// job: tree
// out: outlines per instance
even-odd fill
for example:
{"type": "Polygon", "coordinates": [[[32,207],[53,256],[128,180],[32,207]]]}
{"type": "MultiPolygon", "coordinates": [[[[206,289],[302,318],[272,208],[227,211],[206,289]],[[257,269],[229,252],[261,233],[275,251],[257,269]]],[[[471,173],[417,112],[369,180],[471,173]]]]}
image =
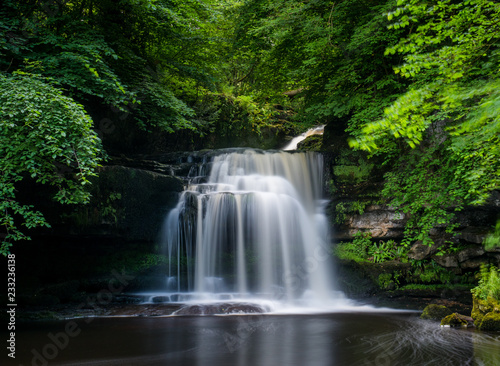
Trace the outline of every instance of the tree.
{"type": "Polygon", "coordinates": [[[31,205],[20,204],[16,196],[16,184],[25,179],[31,179],[40,184],[48,184],[58,188],[54,198],[58,202],[67,204],[84,203],[90,198],[85,188],[89,182],[88,178],[94,174],[102,159],[100,141],[96,134],[92,129],[92,121],[81,105],[76,103],[51,84],[53,80],[26,73],[16,73],[11,76],[0,75],[0,157],[1,165],[0,186],[0,225],[2,229],[2,243],[0,247],[0,253],[6,256],[13,241],[29,239],[21,227],[32,228],[39,226],[49,226],[42,214],[31,205]]]}
{"type": "Polygon", "coordinates": [[[485,0],[474,0],[461,2],[443,1],[399,0],[397,7],[387,14],[389,20],[393,19],[390,29],[412,28],[411,33],[386,50],[386,54],[404,53],[404,63],[395,68],[395,72],[413,81],[411,87],[386,109],[382,118],[364,126],[359,136],[350,142],[353,147],[370,151],[376,154],[394,154],[399,140],[405,141],[411,149],[405,157],[399,159],[393,172],[388,175],[389,183],[386,189],[386,195],[395,197],[393,203],[414,216],[409,225],[409,238],[428,239],[429,230],[434,226],[451,222],[453,216],[449,211],[450,207],[459,210],[465,205],[484,203],[491,191],[500,188],[500,121],[498,112],[500,108],[499,50],[500,32],[500,6],[497,2],[485,0]]]}
{"type": "MultiPolygon", "coordinates": [[[[216,59],[213,55],[209,29],[217,19],[213,7],[218,3],[214,1],[116,0],[92,1],[79,0],[71,1],[5,0],[0,9],[0,129],[1,208],[2,246],[0,252],[5,254],[13,241],[28,238],[23,229],[48,225],[42,214],[29,204],[22,204],[16,198],[20,180],[31,178],[40,184],[49,184],[59,188],[55,198],[60,203],[84,203],[89,199],[85,189],[89,177],[94,174],[103,154],[101,143],[93,129],[100,127],[95,121],[103,120],[102,111],[119,111],[133,121],[136,131],[155,129],[168,132],[186,128],[195,129],[196,121],[191,104],[196,102],[199,90],[215,89],[216,59]]],[[[122,123],[122,118],[116,118],[116,123],[122,123]]]]}

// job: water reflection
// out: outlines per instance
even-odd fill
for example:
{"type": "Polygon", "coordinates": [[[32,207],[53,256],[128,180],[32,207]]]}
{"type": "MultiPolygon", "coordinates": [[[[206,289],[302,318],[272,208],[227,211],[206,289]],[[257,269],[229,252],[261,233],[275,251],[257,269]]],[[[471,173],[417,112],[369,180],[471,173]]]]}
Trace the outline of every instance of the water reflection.
{"type": "MultiPolygon", "coordinates": [[[[315,366],[338,365],[382,366],[387,365],[500,365],[500,335],[480,333],[474,331],[441,328],[435,323],[420,320],[415,315],[394,314],[338,313],[319,315],[272,315],[139,318],[113,318],[88,320],[82,319],[77,322],[82,331],[59,351],[56,357],[47,361],[49,365],[169,365],[224,365],[251,366],[300,365],[315,366]]],[[[34,360],[34,354],[44,355],[44,350],[51,341],[47,333],[56,334],[64,329],[65,322],[44,324],[31,324],[18,332],[18,357],[15,362],[6,365],[45,365],[41,359],[34,360]]]]}

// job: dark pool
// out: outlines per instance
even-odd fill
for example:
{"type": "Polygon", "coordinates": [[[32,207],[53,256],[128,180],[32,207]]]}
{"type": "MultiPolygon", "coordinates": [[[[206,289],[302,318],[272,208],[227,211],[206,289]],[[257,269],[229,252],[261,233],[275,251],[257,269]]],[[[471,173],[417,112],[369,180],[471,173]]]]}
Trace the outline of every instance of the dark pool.
{"type": "Polygon", "coordinates": [[[17,330],[16,361],[8,360],[1,365],[166,365],[239,365],[277,366],[300,365],[358,365],[362,366],[405,365],[500,365],[500,333],[485,334],[472,330],[441,328],[436,323],[420,320],[417,313],[335,313],[334,314],[219,316],[151,317],[95,318],[27,324],[17,330]]]}

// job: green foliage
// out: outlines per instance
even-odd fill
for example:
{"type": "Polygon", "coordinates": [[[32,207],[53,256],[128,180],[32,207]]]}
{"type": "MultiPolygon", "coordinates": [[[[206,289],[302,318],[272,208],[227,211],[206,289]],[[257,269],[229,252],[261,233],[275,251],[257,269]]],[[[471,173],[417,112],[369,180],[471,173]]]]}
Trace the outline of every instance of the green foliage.
{"type": "Polygon", "coordinates": [[[478,298],[484,300],[488,300],[488,298],[492,298],[495,300],[500,301],[500,275],[498,270],[495,266],[482,265],[479,275],[479,282],[477,286],[470,291],[478,298]]]}
{"type": "Polygon", "coordinates": [[[373,257],[373,262],[378,263],[390,260],[394,260],[398,259],[403,262],[407,262],[407,256],[406,258],[407,251],[405,247],[397,246],[393,240],[389,240],[385,242],[381,241],[370,248],[369,253],[373,257]]]}
{"type": "Polygon", "coordinates": [[[196,108],[198,111],[198,118],[197,120],[199,132],[204,135],[211,133],[216,133],[220,137],[231,140],[235,143],[239,139],[244,139],[253,135],[258,137],[262,137],[262,129],[273,126],[275,111],[270,105],[256,102],[252,97],[243,95],[237,96],[229,94],[207,94],[202,101],[196,108]]]}
{"type": "Polygon", "coordinates": [[[398,57],[385,57],[382,50],[397,43],[398,35],[385,30],[388,22],[383,15],[391,1],[379,1],[349,0],[333,3],[329,1],[316,1],[312,2],[276,0],[266,2],[259,0],[247,0],[240,9],[235,43],[253,57],[250,76],[245,79],[246,85],[260,95],[278,95],[288,90],[303,90],[292,103],[305,120],[320,121],[350,117],[350,129],[355,133],[359,124],[378,118],[384,109],[394,98],[394,94],[405,89],[405,82],[402,77],[393,73],[391,65],[398,57]]]}
{"type": "Polygon", "coordinates": [[[334,253],[338,258],[346,260],[353,260],[359,262],[366,261],[368,258],[369,249],[372,244],[371,239],[371,234],[367,233],[357,232],[354,236],[354,240],[351,242],[344,242],[340,243],[334,247],[334,253]]]}
{"type": "Polygon", "coordinates": [[[2,173],[0,177],[0,206],[2,214],[0,223],[5,234],[0,251],[4,256],[14,241],[30,238],[20,230],[23,226],[29,229],[39,226],[49,226],[42,214],[35,210],[34,206],[22,204],[16,200],[16,183],[29,177],[37,183],[52,185],[57,189],[54,199],[62,204],[87,203],[89,196],[85,188],[102,158],[100,151],[100,140],[92,129],[92,122],[82,106],[62,94],[60,90],[51,85],[52,80],[25,73],[18,73],[11,76],[0,75],[0,165],[2,173]]]}
{"type": "Polygon", "coordinates": [[[452,272],[438,265],[433,261],[422,266],[418,266],[414,269],[413,274],[414,278],[418,278],[418,282],[426,284],[436,283],[449,284],[454,280],[454,276],[452,272]]]}
{"type": "Polygon", "coordinates": [[[194,0],[179,2],[145,0],[141,1],[126,0],[118,2],[109,0],[90,2],[80,0],[69,2],[42,2],[33,0],[21,1],[7,0],[0,12],[0,50],[2,70],[14,71],[23,68],[24,61],[37,62],[37,73],[53,79],[80,103],[113,108],[132,116],[139,128],[150,130],[155,127],[168,132],[184,128],[194,128],[191,120],[195,113],[187,104],[193,102],[207,89],[215,90],[216,65],[221,62],[216,52],[218,43],[215,23],[220,19],[220,13],[215,9],[219,6],[216,2],[194,0]]]}
{"type": "Polygon", "coordinates": [[[490,250],[495,248],[500,247],[500,220],[498,220],[493,233],[489,234],[485,239],[483,243],[484,247],[488,250],[490,250]]]}
{"type": "Polygon", "coordinates": [[[339,202],[335,207],[335,222],[339,224],[344,223],[347,218],[349,214],[359,214],[359,215],[363,214],[365,207],[370,203],[363,201],[353,201],[349,202],[339,202]]]}
{"type": "MultiPolygon", "coordinates": [[[[93,124],[92,118],[98,121],[112,116],[114,125],[120,125],[125,118],[137,130],[172,132],[179,129],[195,129],[193,104],[207,91],[216,89],[216,75],[219,70],[223,32],[217,29],[223,4],[215,1],[196,1],[134,0],[72,1],[4,0],[0,9],[0,104],[1,212],[1,222],[3,243],[0,252],[5,254],[13,241],[29,238],[23,229],[49,225],[33,205],[17,202],[16,193],[20,180],[30,177],[38,183],[53,185],[58,189],[54,199],[62,203],[84,203],[88,201],[88,192],[84,189],[100,160],[101,144],[92,128],[100,128],[99,123],[93,124]],[[111,112],[119,112],[121,117],[114,116],[111,112]]],[[[110,211],[103,213],[111,218],[115,215],[110,211]]]]}
{"type": "Polygon", "coordinates": [[[334,247],[334,254],[339,258],[345,260],[353,260],[357,262],[370,261],[376,263],[380,263],[391,260],[399,260],[405,264],[407,261],[407,249],[396,244],[393,240],[383,241],[379,241],[379,243],[373,243],[371,237],[370,233],[357,232],[352,242],[343,242],[334,247]]]}
{"type": "Polygon", "coordinates": [[[444,284],[415,284],[411,283],[413,284],[408,284],[404,286],[400,287],[400,290],[410,290],[425,291],[452,290],[450,291],[459,290],[469,290],[470,286],[462,284],[456,284],[452,285],[444,284]]]}
{"type": "Polygon", "coordinates": [[[334,165],[333,172],[338,181],[351,184],[358,184],[368,179],[372,170],[374,165],[366,162],[365,160],[360,158],[357,165],[347,165],[349,164],[341,165],[334,165]]]}
{"type": "Polygon", "coordinates": [[[378,284],[381,289],[386,290],[391,290],[395,288],[395,284],[393,280],[392,275],[391,273],[383,273],[378,276],[378,284]]]}
{"type": "Polygon", "coordinates": [[[500,188],[500,121],[497,113],[500,103],[498,70],[499,58],[499,24],[495,20],[499,16],[500,8],[496,2],[485,0],[475,0],[457,3],[449,1],[434,1],[428,3],[417,0],[399,1],[396,7],[388,13],[388,19],[393,21],[389,28],[400,30],[412,27],[413,31],[385,51],[387,55],[404,54],[404,63],[394,68],[396,73],[412,80],[412,84],[408,91],[402,94],[385,110],[382,118],[366,124],[355,139],[351,140],[351,146],[377,154],[394,155],[403,150],[405,156],[396,161],[395,167],[389,175],[385,193],[389,197],[394,197],[392,204],[411,216],[407,229],[408,241],[418,239],[430,244],[428,233],[432,227],[447,225],[450,232],[453,214],[450,210],[460,210],[464,205],[484,203],[491,191],[500,188]],[[407,142],[409,149],[399,144],[401,140],[407,142]]]}

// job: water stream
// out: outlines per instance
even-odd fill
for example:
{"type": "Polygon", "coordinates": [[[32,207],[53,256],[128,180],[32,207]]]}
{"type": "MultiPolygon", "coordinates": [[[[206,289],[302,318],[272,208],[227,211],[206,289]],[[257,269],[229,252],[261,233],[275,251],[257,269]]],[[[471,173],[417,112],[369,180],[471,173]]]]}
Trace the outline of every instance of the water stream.
{"type": "Polygon", "coordinates": [[[283,149],[284,151],[295,150],[297,149],[299,143],[303,141],[308,137],[315,135],[322,135],[324,132],[325,125],[322,125],[315,127],[308,130],[300,135],[293,138],[283,149]]]}

